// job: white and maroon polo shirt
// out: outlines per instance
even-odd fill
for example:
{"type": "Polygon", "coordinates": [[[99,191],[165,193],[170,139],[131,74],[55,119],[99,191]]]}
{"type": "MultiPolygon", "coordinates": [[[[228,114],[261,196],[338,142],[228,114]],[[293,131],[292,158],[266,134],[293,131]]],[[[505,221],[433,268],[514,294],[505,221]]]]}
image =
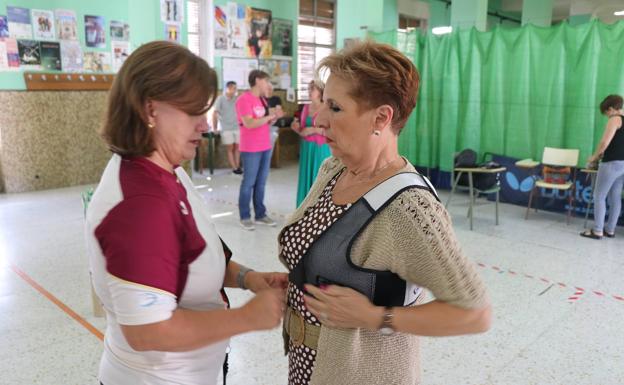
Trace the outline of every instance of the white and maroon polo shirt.
{"type": "Polygon", "coordinates": [[[87,211],[86,235],[94,288],[104,307],[107,318],[104,353],[100,365],[99,380],[106,385],[215,384],[222,365],[228,340],[187,352],[134,351],[127,343],[119,325],[141,325],[168,320],[177,307],[198,310],[222,309],[226,306],[220,291],[223,285],[226,263],[224,246],[216,232],[205,203],[182,168],[177,168],[175,176],[143,157],[127,158],[113,155],[105,170],[87,211]]]}

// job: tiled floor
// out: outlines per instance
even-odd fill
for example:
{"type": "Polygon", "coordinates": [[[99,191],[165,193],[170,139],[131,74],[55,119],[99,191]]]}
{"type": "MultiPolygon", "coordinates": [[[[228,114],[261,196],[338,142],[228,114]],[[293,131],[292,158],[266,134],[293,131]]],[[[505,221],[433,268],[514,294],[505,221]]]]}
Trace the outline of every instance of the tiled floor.
{"type": "MultiPolygon", "coordinates": [[[[579,238],[583,220],[577,219],[567,226],[563,215],[539,212],[525,222],[521,206],[501,205],[501,226],[494,226],[494,205],[481,199],[476,209],[475,230],[469,231],[466,217],[467,197],[459,196],[450,207],[457,233],[466,253],[479,265],[493,300],[495,318],[491,331],[484,335],[447,338],[424,338],[422,348],[424,385],[510,385],[514,384],[609,385],[624,384],[624,233],[620,227],[616,238],[596,241],[579,238]],[[578,300],[570,301],[577,287],[584,289],[578,300]]],[[[83,216],[80,193],[85,187],[0,196],[0,374],[0,385],[61,384],[95,384],[99,358],[102,348],[101,341],[18,275],[21,271],[102,332],[106,321],[92,316],[86,257],[82,229],[83,216]]],[[[283,270],[276,257],[276,229],[263,227],[249,233],[239,227],[236,203],[240,178],[221,169],[211,178],[199,177],[195,180],[212,210],[221,235],[234,250],[236,260],[260,270],[283,270]]],[[[229,385],[286,385],[286,358],[282,355],[280,331],[244,335],[233,339],[229,385]]],[[[272,171],[267,190],[267,206],[280,223],[294,207],[296,183],[296,164],[272,171]]],[[[230,290],[234,306],[244,303],[249,294],[230,290]]]]}

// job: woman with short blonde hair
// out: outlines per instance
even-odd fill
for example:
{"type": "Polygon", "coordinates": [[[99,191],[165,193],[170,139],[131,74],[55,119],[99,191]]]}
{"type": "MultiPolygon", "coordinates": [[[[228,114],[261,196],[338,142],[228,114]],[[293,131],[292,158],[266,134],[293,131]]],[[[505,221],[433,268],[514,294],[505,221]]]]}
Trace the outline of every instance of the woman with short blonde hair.
{"type": "Polygon", "coordinates": [[[325,162],[307,197],[289,220],[279,236],[279,257],[289,270],[288,307],[284,325],[289,364],[289,384],[341,385],[370,384],[414,385],[420,383],[418,336],[445,336],[484,332],[489,328],[491,311],[485,288],[472,262],[463,254],[453,231],[450,218],[428,181],[417,173],[412,165],[398,153],[398,137],[416,103],[420,76],[411,61],[393,47],[372,42],[366,42],[325,58],[319,65],[320,71],[330,71],[323,97],[324,101],[316,120],[331,149],[333,157],[325,162]],[[424,288],[432,293],[435,299],[424,304],[424,288]]]}

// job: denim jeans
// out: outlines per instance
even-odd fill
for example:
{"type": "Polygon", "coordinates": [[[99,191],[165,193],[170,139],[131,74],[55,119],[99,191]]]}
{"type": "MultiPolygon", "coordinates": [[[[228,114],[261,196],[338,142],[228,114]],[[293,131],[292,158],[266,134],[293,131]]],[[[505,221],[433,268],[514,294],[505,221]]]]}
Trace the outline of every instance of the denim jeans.
{"type": "Polygon", "coordinates": [[[600,163],[598,171],[594,194],[594,231],[601,232],[604,230],[610,233],[614,232],[621,210],[622,191],[624,184],[624,161],[611,161],[600,163]],[[606,201],[608,200],[609,206],[608,221],[605,227],[606,201]]]}
{"type": "Polygon", "coordinates": [[[263,203],[266,183],[268,177],[271,159],[272,149],[260,152],[240,152],[243,168],[243,179],[240,187],[239,198],[240,220],[251,219],[250,202],[253,195],[255,219],[260,219],[266,216],[266,208],[263,203]]]}

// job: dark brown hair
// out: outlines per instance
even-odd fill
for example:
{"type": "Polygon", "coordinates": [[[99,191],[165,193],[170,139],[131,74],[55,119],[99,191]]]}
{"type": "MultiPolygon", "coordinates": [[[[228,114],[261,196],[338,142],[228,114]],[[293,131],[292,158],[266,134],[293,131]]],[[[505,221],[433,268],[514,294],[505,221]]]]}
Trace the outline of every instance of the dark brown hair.
{"type": "Polygon", "coordinates": [[[392,122],[392,129],[398,135],[405,124],[415,106],[420,80],[417,69],[409,59],[396,49],[388,45],[369,41],[365,41],[324,58],[319,64],[317,72],[329,70],[331,74],[352,83],[349,95],[361,105],[359,110],[375,108],[382,105],[390,105],[394,111],[392,122]]]}
{"type": "Polygon", "coordinates": [[[270,78],[269,74],[261,70],[253,70],[249,73],[248,78],[249,86],[251,87],[255,86],[257,80],[260,79],[265,79],[270,78]]]}
{"type": "Polygon", "coordinates": [[[190,52],[187,48],[173,42],[155,41],[143,45],[134,51],[126,60],[116,76],[108,96],[108,106],[101,134],[112,152],[122,155],[139,156],[149,156],[154,150],[152,133],[148,125],[148,118],[145,111],[145,106],[148,101],[158,101],[167,103],[190,115],[201,115],[206,113],[214,101],[217,94],[217,74],[203,59],[190,52]]]}
{"type": "Polygon", "coordinates": [[[621,96],[613,94],[612,95],[608,95],[600,104],[600,112],[605,115],[609,108],[612,108],[616,110],[622,109],[624,103],[624,99],[621,96]]]}

